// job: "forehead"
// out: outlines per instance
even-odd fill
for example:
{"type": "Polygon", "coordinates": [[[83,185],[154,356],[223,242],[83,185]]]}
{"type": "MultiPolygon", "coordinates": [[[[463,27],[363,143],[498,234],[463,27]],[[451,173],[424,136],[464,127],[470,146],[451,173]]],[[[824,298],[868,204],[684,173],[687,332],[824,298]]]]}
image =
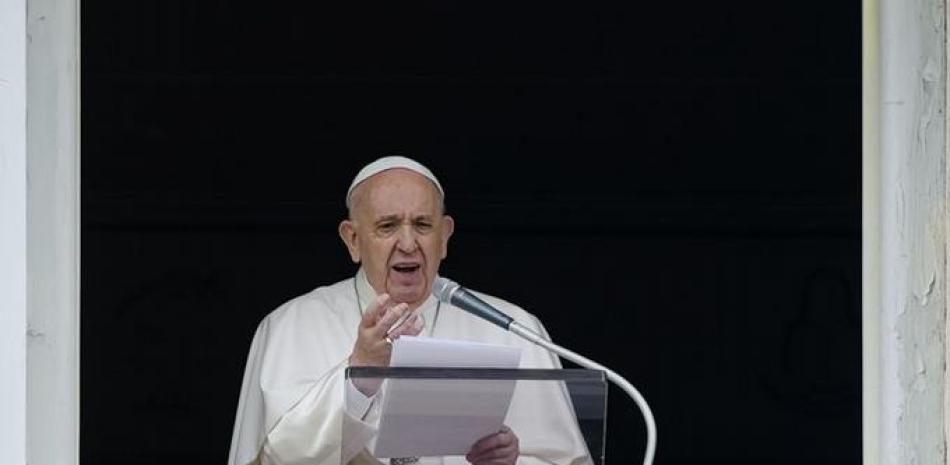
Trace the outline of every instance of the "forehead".
{"type": "Polygon", "coordinates": [[[376,216],[399,214],[424,214],[435,215],[439,204],[438,199],[439,193],[432,181],[413,171],[405,169],[390,169],[377,174],[367,179],[357,187],[354,197],[356,204],[357,210],[376,216]]]}

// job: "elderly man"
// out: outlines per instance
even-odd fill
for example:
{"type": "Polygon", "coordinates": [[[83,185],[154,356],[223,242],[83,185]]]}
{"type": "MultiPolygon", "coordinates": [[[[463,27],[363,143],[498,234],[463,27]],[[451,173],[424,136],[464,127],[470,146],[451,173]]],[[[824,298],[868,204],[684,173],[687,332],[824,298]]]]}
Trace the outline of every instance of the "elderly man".
{"type": "MultiPolygon", "coordinates": [[[[358,425],[373,401],[374,393],[369,386],[355,386],[343,379],[346,366],[388,366],[392,339],[406,334],[479,341],[523,347],[522,367],[559,368],[557,358],[493,326],[434,298],[430,292],[454,229],[454,220],[443,213],[444,191],[435,176],[421,164],[403,157],[384,157],[362,168],[352,183],[346,197],[349,216],[339,224],[339,234],[359,269],[353,278],[313,290],[282,305],[263,320],[256,333],[249,354],[232,438],[229,465],[379,463],[364,450],[366,435],[343,435],[343,421],[358,425]]],[[[569,404],[561,390],[552,389],[512,406],[505,428],[476,442],[465,457],[425,458],[422,462],[469,463],[476,465],[510,465],[522,460],[565,465],[587,461],[586,447],[573,424],[569,404]],[[538,429],[535,423],[548,425],[538,429]]],[[[484,299],[540,333],[545,334],[540,322],[525,311],[499,299],[483,295],[484,299]]]]}

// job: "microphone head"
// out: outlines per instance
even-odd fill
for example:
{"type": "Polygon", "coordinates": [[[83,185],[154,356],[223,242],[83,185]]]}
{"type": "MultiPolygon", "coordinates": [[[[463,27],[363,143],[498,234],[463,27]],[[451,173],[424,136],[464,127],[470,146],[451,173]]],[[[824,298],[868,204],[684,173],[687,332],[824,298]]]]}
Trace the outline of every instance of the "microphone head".
{"type": "Polygon", "coordinates": [[[437,276],[434,281],[432,287],[432,294],[440,301],[446,303],[451,303],[450,300],[452,293],[461,285],[445,277],[437,276]]]}

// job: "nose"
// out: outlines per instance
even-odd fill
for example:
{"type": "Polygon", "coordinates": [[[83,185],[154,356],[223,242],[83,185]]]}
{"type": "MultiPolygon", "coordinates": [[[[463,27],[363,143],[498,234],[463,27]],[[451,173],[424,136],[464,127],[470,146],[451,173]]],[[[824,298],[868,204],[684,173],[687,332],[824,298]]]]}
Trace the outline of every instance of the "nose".
{"type": "Polygon", "coordinates": [[[398,235],[397,242],[397,246],[400,251],[407,254],[414,252],[418,246],[416,235],[411,227],[401,227],[398,235]]]}

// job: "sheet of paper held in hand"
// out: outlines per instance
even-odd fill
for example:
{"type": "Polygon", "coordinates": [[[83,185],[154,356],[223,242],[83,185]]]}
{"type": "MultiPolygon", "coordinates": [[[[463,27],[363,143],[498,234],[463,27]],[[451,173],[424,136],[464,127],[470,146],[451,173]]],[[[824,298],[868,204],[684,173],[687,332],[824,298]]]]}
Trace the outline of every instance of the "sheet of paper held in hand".
{"type": "MultiPolygon", "coordinates": [[[[507,413],[515,386],[516,380],[391,379],[385,382],[377,437],[369,446],[376,457],[393,457],[465,455],[477,440],[499,430],[507,413]]],[[[403,336],[394,342],[390,365],[394,367],[407,367],[519,368],[521,348],[490,344],[419,337],[403,336]]]]}

